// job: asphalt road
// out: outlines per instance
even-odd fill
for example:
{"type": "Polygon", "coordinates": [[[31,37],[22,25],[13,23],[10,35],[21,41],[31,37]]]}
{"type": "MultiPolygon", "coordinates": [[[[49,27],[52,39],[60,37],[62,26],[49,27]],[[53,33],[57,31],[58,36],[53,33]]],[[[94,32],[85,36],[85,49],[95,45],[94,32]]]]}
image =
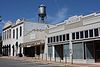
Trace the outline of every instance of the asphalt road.
{"type": "Polygon", "coordinates": [[[62,67],[60,66],[49,64],[44,64],[32,62],[25,61],[13,60],[0,58],[0,67],[62,67]]]}

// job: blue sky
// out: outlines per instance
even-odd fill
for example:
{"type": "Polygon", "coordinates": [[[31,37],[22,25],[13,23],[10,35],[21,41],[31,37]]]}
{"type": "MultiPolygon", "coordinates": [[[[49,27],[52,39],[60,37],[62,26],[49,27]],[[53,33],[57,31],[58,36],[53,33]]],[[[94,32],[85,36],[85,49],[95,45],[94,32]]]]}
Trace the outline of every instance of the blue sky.
{"type": "MultiPolygon", "coordinates": [[[[14,21],[19,18],[24,18],[29,19],[34,21],[38,21],[38,7],[41,3],[42,4],[46,5],[47,9],[47,19],[46,21],[50,23],[57,23],[66,19],[71,16],[78,15],[86,15],[94,12],[98,12],[96,13],[100,12],[100,0],[0,0],[0,16],[2,16],[3,21],[1,22],[9,20],[10,20],[14,21]]],[[[2,29],[3,24],[1,23],[0,24],[0,32],[2,29]]]]}

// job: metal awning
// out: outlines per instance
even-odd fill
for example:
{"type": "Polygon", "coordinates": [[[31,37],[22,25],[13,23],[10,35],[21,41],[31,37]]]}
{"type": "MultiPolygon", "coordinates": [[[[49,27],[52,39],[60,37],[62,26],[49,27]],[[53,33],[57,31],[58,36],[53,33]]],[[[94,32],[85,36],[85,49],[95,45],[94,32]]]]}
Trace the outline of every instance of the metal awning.
{"type": "Polygon", "coordinates": [[[24,47],[35,46],[44,45],[45,43],[45,41],[43,40],[37,40],[35,41],[34,41],[23,43],[20,44],[20,47],[24,47]]]}

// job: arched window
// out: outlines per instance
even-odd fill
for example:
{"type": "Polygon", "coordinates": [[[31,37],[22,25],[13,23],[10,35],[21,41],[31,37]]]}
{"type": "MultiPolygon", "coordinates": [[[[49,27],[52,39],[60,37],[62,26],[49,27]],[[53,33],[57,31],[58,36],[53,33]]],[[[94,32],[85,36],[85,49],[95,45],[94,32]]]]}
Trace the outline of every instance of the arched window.
{"type": "Polygon", "coordinates": [[[20,36],[22,36],[22,27],[20,25],[20,36]]]}
{"type": "Polygon", "coordinates": [[[18,28],[16,28],[16,39],[18,39],[18,28]]]}
{"type": "Polygon", "coordinates": [[[15,38],[15,29],[13,29],[13,38],[15,38]]]}
{"type": "Polygon", "coordinates": [[[9,38],[11,38],[11,29],[9,29],[9,38]]]}

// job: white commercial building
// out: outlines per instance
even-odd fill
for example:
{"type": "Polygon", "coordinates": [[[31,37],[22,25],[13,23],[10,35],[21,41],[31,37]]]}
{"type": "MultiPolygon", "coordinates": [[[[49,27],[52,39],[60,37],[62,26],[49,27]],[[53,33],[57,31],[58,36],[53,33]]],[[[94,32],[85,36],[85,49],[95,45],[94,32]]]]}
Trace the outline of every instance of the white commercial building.
{"type": "Polygon", "coordinates": [[[100,61],[100,13],[93,13],[88,15],[82,16],[84,15],[78,16],[73,16],[68,18],[68,19],[61,23],[57,24],[55,25],[57,26],[48,29],[47,34],[46,42],[45,47],[46,45],[45,53],[47,53],[48,57],[51,57],[51,60],[56,61],[61,61],[59,62],[64,61],[74,63],[92,63],[100,61]]]}
{"type": "Polygon", "coordinates": [[[3,50],[3,55],[8,56],[13,56],[22,55],[20,54],[24,55],[29,54],[27,55],[31,55],[29,53],[31,52],[29,51],[28,50],[28,54],[26,48],[24,47],[28,47],[35,46],[33,45],[37,42],[41,42],[39,43],[43,42],[44,44],[45,36],[45,31],[43,31],[47,28],[48,24],[43,23],[39,23],[28,21],[24,19],[18,19],[15,24],[13,22],[9,21],[5,24],[3,29],[2,36],[3,44],[2,48],[3,46],[2,52],[3,50]],[[32,44],[27,44],[27,43],[31,43],[32,44]]]}

